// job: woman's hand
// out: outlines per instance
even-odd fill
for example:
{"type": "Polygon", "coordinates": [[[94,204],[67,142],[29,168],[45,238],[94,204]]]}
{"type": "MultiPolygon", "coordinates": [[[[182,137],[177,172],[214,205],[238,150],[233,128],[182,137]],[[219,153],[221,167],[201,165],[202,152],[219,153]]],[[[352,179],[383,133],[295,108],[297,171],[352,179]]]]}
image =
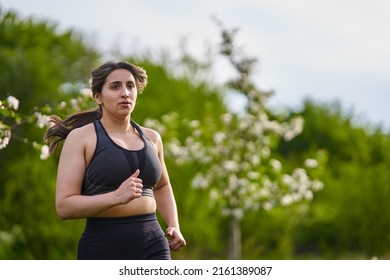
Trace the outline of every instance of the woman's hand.
{"type": "Polygon", "coordinates": [[[134,199],[141,197],[143,185],[142,183],[142,179],[138,178],[140,172],[138,168],[133,174],[120,185],[118,189],[114,191],[118,200],[119,204],[124,204],[128,203],[134,199]]]}
{"type": "Polygon", "coordinates": [[[175,227],[168,227],[166,231],[166,236],[170,239],[169,244],[170,248],[174,251],[178,251],[185,247],[186,246],[186,242],[179,229],[175,227]]]}

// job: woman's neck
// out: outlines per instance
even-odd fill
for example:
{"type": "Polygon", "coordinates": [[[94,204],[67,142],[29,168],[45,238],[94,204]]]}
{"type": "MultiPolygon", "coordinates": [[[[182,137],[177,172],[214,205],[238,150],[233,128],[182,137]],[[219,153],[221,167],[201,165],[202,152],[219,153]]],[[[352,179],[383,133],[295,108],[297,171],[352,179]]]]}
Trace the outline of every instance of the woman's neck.
{"type": "Polygon", "coordinates": [[[102,117],[100,120],[103,126],[107,132],[120,132],[125,133],[129,132],[133,130],[133,128],[130,122],[130,117],[122,120],[110,120],[112,119],[102,117]]]}

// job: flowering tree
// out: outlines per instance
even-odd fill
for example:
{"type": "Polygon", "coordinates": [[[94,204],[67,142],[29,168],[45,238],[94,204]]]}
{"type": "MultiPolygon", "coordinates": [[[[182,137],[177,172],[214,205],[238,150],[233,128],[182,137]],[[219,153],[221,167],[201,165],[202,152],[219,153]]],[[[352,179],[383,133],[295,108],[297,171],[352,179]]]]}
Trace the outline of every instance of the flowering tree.
{"type": "MultiPolygon", "coordinates": [[[[271,94],[259,90],[251,79],[256,60],[245,56],[233,45],[236,30],[230,31],[223,30],[222,35],[221,54],[227,58],[237,73],[237,78],[227,82],[227,91],[233,91],[245,97],[247,102],[241,113],[226,112],[218,119],[211,119],[205,124],[197,120],[181,119],[174,113],[165,115],[161,120],[147,120],[145,124],[158,130],[166,136],[171,128],[178,125],[188,128],[193,133],[183,138],[165,137],[167,155],[176,159],[177,163],[191,162],[198,170],[192,179],[192,187],[208,191],[211,204],[219,209],[222,216],[230,219],[232,247],[230,258],[241,259],[241,242],[240,223],[246,212],[262,210],[268,211],[277,206],[286,206],[306,199],[311,200],[314,193],[322,188],[322,182],[309,175],[319,164],[315,158],[304,161],[304,168],[286,169],[273,151],[281,140],[289,141],[301,132],[303,125],[303,119],[299,117],[287,121],[283,121],[269,113],[265,105],[271,94]]],[[[61,88],[64,93],[82,92],[77,97],[61,102],[57,105],[35,108],[29,116],[21,116],[17,113],[19,102],[15,97],[9,96],[0,103],[0,149],[6,147],[11,139],[15,137],[13,129],[17,126],[27,122],[42,128],[47,126],[48,114],[67,115],[72,112],[91,108],[94,104],[89,90],[85,90],[83,84],[64,83],[61,88]]],[[[33,146],[41,151],[41,159],[48,158],[48,146],[32,142],[33,146]]],[[[28,142],[27,138],[21,140],[28,142]]]]}
{"type": "MultiPolygon", "coordinates": [[[[44,109],[42,107],[40,110],[36,109],[31,115],[25,116],[20,115],[17,111],[19,107],[19,101],[15,96],[10,95],[4,101],[0,100],[0,149],[4,149],[9,143],[13,135],[12,131],[15,127],[24,123],[31,123],[35,125],[40,128],[44,128],[47,127],[49,117],[45,115],[39,111],[44,109]]],[[[30,144],[36,149],[41,151],[40,158],[43,160],[49,158],[49,151],[47,145],[36,142],[35,141],[31,143],[29,139],[23,137],[22,141],[28,144],[30,144]]]]}
{"type": "Polygon", "coordinates": [[[28,115],[22,115],[17,112],[19,105],[19,100],[10,94],[5,100],[0,100],[0,149],[5,149],[13,137],[27,144],[31,144],[33,148],[40,151],[40,159],[44,160],[49,157],[49,150],[48,145],[25,138],[20,139],[17,135],[13,135],[12,131],[18,126],[25,124],[31,124],[41,129],[46,129],[49,124],[50,115],[54,112],[63,114],[64,115],[80,110],[87,110],[93,101],[91,91],[79,85],[75,85],[68,83],[63,87],[72,87],[71,91],[78,90],[79,93],[76,98],[72,98],[67,101],[63,101],[54,106],[48,105],[34,109],[32,113],[28,115]],[[80,87],[77,89],[74,87],[80,87]]]}
{"type": "Polygon", "coordinates": [[[237,50],[233,43],[236,30],[222,30],[221,54],[229,59],[230,63],[238,73],[237,78],[227,82],[228,89],[245,96],[247,103],[242,113],[236,113],[228,112],[221,116],[221,120],[210,120],[205,126],[196,120],[179,119],[178,115],[174,113],[164,116],[161,122],[149,120],[147,125],[154,127],[162,132],[169,131],[173,124],[181,122],[192,130],[192,134],[181,141],[173,137],[166,145],[167,154],[175,158],[178,164],[189,162],[195,163],[199,170],[192,179],[192,187],[208,190],[211,204],[219,208],[221,215],[230,219],[231,231],[231,243],[230,258],[235,259],[241,258],[241,243],[240,222],[247,211],[270,210],[277,206],[286,206],[304,200],[309,200],[313,198],[313,193],[323,188],[323,183],[317,179],[309,176],[310,171],[314,170],[319,164],[315,158],[309,158],[304,163],[305,168],[299,167],[287,172],[283,167],[282,163],[272,152],[277,146],[280,140],[289,141],[302,132],[303,120],[300,116],[287,121],[280,121],[272,117],[265,107],[265,103],[271,94],[260,91],[251,80],[251,78],[256,60],[245,56],[237,50]]]}
{"type": "Polygon", "coordinates": [[[0,149],[2,149],[6,147],[9,143],[9,141],[11,137],[11,126],[8,124],[6,119],[11,119],[17,121],[15,122],[19,122],[19,119],[16,113],[18,109],[19,105],[19,100],[12,96],[8,96],[6,100],[0,100],[0,118],[1,116],[0,123],[0,149]]]}

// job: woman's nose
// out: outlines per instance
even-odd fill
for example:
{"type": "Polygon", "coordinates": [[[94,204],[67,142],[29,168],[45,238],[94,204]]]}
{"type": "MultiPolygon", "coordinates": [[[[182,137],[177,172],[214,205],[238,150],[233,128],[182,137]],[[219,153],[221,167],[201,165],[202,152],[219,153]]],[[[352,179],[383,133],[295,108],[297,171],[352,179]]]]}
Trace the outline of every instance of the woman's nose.
{"type": "Polygon", "coordinates": [[[122,96],[127,97],[131,96],[130,95],[130,91],[126,88],[128,87],[124,87],[124,90],[122,92],[122,96]]]}

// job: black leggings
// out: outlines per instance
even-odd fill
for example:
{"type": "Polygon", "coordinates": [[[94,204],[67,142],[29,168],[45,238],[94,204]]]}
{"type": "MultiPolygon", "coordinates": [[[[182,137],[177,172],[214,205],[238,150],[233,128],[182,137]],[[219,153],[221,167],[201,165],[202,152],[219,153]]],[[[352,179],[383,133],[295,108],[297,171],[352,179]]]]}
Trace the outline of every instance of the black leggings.
{"type": "Polygon", "coordinates": [[[129,260],[133,259],[144,260],[171,260],[169,245],[168,241],[157,220],[156,213],[124,217],[104,218],[88,218],[85,229],[80,239],[78,247],[78,260],[129,260]]]}

